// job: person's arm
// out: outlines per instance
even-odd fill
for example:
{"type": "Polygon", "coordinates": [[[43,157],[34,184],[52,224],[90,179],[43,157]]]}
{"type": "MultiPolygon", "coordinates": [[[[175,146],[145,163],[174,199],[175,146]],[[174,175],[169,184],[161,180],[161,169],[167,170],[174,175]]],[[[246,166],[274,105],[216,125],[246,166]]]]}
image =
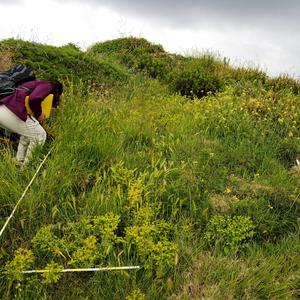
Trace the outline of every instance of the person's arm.
{"type": "Polygon", "coordinates": [[[40,122],[44,121],[46,119],[46,115],[42,112],[38,118],[37,116],[37,120],[40,122]]]}
{"type": "Polygon", "coordinates": [[[50,94],[53,93],[53,89],[51,84],[50,83],[45,81],[46,82],[40,82],[31,92],[29,96],[29,104],[34,116],[37,120],[42,121],[45,119],[45,115],[42,112],[41,102],[50,94]]]}

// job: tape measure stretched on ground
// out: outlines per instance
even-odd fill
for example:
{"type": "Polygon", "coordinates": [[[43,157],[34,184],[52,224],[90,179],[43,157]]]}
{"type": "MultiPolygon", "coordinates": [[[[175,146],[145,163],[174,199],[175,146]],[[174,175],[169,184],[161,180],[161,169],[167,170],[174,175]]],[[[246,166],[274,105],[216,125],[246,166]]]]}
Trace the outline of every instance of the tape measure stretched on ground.
{"type": "Polygon", "coordinates": [[[14,215],[19,205],[25,196],[30,187],[35,179],[40,170],[45,162],[49,156],[52,150],[53,149],[51,149],[44,158],[43,160],[37,169],[31,180],[25,189],[19,200],[17,202],[13,210],[10,215],[7,219],[0,232],[0,239],[5,229],[14,215]]]}
{"type": "MultiPolygon", "coordinates": [[[[65,269],[54,271],[55,272],[60,273],[79,272],[89,272],[108,271],[114,271],[129,270],[140,269],[140,266],[124,266],[120,267],[109,267],[91,268],[85,268],[79,269],[81,268],[73,269],[65,269]]],[[[46,273],[53,272],[53,270],[49,270],[45,269],[43,270],[26,270],[21,272],[24,274],[29,274],[46,273]]]]}

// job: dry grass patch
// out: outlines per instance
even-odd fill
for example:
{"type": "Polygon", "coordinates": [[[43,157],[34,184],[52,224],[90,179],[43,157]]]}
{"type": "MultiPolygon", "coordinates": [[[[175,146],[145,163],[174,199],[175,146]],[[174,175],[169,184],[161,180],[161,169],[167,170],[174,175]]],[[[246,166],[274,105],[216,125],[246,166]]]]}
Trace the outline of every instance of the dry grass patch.
{"type": "Polygon", "coordinates": [[[12,53],[10,51],[6,50],[2,50],[1,52],[0,50],[0,72],[3,71],[4,71],[12,67],[13,63],[12,57],[12,53]]]}
{"type": "Polygon", "coordinates": [[[240,200],[237,196],[233,195],[234,196],[230,195],[214,194],[209,199],[209,203],[214,213],[219,214],[225,214],[229,212],[236,203],[240,200]]]}
{"type": "Polygon", "coordinates": [[[257,197],[265,195],[269,195],[269,196],[281,193],[283,192],[282,190],[278,188],[278,189],[272,186],[260,183],[253,181],[248,181],[245,179],[240,177],[234,176],[230,176],[229,179],[229,187],[227,190],[229,194],[232,194],[237,196],[238,197],[257,197]]]}

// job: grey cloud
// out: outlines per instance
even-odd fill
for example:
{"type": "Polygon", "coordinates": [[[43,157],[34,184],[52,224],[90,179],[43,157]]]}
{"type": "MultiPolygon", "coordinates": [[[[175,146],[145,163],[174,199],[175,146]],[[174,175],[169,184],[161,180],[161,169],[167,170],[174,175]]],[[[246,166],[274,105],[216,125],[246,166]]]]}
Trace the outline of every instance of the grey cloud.
{"type": "Polygon", "coordinates": [[[187,29],[196,31],[200,29],[208,29],[220,32],[246,31],[259,32],[265,36],[268,35],[274,39],[285,39],[289,36],[299,37],[300,1],[296,0],[271,0],[211,0],[144,0],[63,0],[71,2],[75,1],[94,6],[97,5],[108,8],[118,13],[122,16],[126,17],[130,16],[146,22],[152,26],[158,27],[163,26],[175,29],[187,29]]]}
{"type": "MultiPolygon", "coordinates": [[[[227,52],[230,58],[233,55],[244,58],[259,58],[274,70],[289,68],[300,69],[298,57],[300,46],[300,0],[180,0],[63,0],[72,3],[77,2],[94,7],[104,7],[116,12],[122,17],[134,17],[159,30],[161,28],[178,29],[189,32],[198,33],[201,40],[201,32],[212,32],[212,41],[216,34],[223,38],[213,43],[218,50],[227,52]]],[[[194,45],[200,45],[206,42],[198,39],[194,45]]],[[[182,44],[179,33],[177,42],[182,44]]]]}
{"type": "Polygon", "coordinates": [[[216,22],[221,25],[224,21],[235,24],[246,22],[253,24],[257,22],[261,24],[265,23],[270,25],[277,22],[284,26],[293,25],[297,24],[300,13],[300,1],[296,0],[287,0],[283,2],[282,0],[251,0],[253,1],[245,0],[190,0],[164,0],[166,1],[158,0],[103,0],[76,0],[74,1],[101,5],[112,9],[122,14],[126,14],[140,18],[151,18],[154,20],[174,26],[195,26],[207,23],[216,22]]]}

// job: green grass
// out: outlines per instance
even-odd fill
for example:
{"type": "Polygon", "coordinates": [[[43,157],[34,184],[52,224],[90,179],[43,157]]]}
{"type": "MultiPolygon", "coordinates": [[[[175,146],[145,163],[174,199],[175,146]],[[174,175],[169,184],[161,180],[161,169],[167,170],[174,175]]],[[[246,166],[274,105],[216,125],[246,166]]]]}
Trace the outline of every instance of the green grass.
{"type": "MultiPolygon", "coordinates": [[[[20,206],[1,240],[0,293],[3,299],[185,299],[297,299],[299,295],[299,275],[299,174],[290,170],[299,152],[299,96],[293,89],[267,88],[265,80],[253,81],[255,75],[264,77],[262,73],[231,69],[226,64],[226,72],[232,72],[241,79],[246,72],[245,80],[232,80],[227,82],[222,92],[204,97],[200,100],[192,100],[172,93],[166,80],[154,79],[146,73],[136,74],[128,70],[126,81],[119,81],[118,77],[108,77],[107,89],[87,88],[85,79],[80,82],[68,77],[62,110],[44,125],[55,138],[40,149],[36,149],[35,156],[28,167],[21,172],[13,161],[14,147],[8,143],[0,145],[0,203],[1,227],[44,156],[52,148],[52,153],[20,206]],[[140,265],[141,269],[137,271],[89,274],[64,274],[50,283],[41,275],[28,275],[19,280],[19,271],[23,268],[50,268],[53,262],[62,267],[78,267],[116,265],[140,265]],[[214,243],[205,237],[213,220],[235,220],[235,216],[240,216],[237,220],[247,220],[251,234],[235,227],[216,225],[214,243]],[[30,266],[25,254],[15,257],[16,250],[21,247],[31,251],[34,259],[30,266]],[[234,239],[235,251],[228,253],[223,246],[234,239]],[[224,239],[220,233],[225,228],[224,239]]],[[[79,53],[79,50],[69,45],[64,50],[52,48],[52,50],[79,53]]],[[[102,45],[102,51],[121,44],[117,42],[102,45]]],[[[111,57],[106,62],[120,67],[119,63],[111,57]]],[[[219,63],[215,74],[226,74],[219,63]]],[[[106,72],[99,68],[99,79],[106,72]]],[[[205,58],[206,65],[214,62],[205,58]]]]}
{"type": "Polygon", "coordinates": [[[108,61],[102,58],[97,58],[93,55],[82,51],[74,45],[70,44],[60,47],[53,46],[13,39],[8,39],[0,42],[0,53],[8,53],[10,56],[10,65],[15,62],[31,66],[39,79],[57,79],[62,80],[67,84],[70,80],[77,84],[83,82],[89,88],[100,88],[110,83],[119,83],[127,80],[128,75],[126,70],[116,62],[108,61]]]}

